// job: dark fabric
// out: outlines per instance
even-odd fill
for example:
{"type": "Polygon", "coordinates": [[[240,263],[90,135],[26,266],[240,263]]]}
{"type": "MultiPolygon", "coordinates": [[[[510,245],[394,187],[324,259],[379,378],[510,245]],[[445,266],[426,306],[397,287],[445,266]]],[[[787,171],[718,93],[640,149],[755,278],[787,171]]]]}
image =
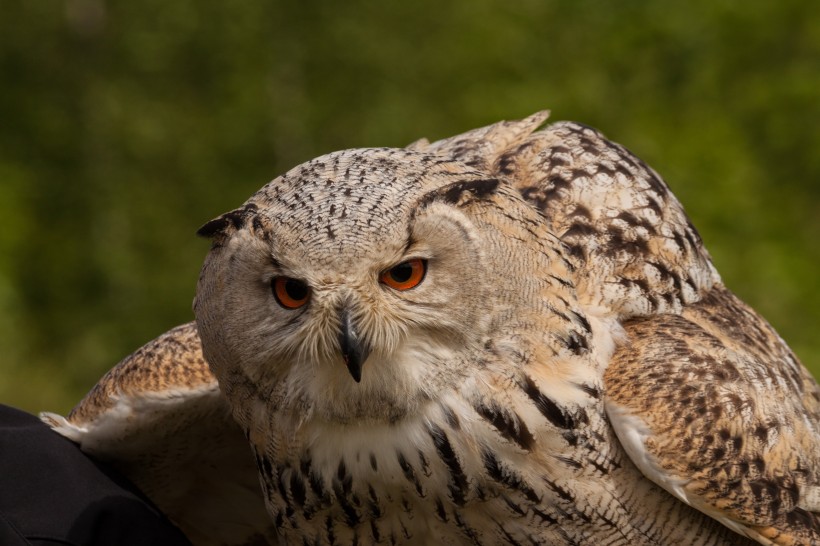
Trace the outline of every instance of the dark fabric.
{"type": "Polygon", "coordinates": [[[157,510],[133,485],[109,468],[83,454],[75,444],[54,432],[34,416],[0,404],[0,546],[50,546],[57,545],[80,546],[143,546],[148,545],[191,546],[184,535],[157,510]]]}

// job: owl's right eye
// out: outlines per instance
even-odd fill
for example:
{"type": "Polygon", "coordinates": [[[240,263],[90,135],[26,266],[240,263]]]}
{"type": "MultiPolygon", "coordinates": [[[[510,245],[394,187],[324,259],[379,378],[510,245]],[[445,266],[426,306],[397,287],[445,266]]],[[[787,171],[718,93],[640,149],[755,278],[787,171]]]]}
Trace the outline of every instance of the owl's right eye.
{"type": "Polygon", "coordinates": [[[283,307],[290,310],[297,309],[305,305],[308,301],[310,297],[310,288],[303,282],[299,280],[287,277],[276,277],[271,280],[271,288],[277,303],[283,307]]]}

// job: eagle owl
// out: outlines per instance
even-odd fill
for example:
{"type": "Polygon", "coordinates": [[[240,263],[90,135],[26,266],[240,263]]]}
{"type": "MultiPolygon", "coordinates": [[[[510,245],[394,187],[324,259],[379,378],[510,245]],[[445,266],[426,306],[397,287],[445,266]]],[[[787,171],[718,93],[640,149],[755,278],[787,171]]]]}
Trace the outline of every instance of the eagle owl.
{"type": "Polygon", "coordinates": [[[543,127],[546,112],[519,121],[503,122],[434,143],[421,140],[408,147],[346,150],[316,158],[271,181],[240,207],[204,225],[199,233],[213,240],[199,279],[194,308],[197,321],[165,334],[116,366],[66,419],[46,413],[45,419],[88,451],[119,466],[198,543],[514,545],[799,545],[820,544],[820,388],[774,330],[723,285],[698,234],[661,178],[627,150],[586,126],[564,122],[543,127]]]}

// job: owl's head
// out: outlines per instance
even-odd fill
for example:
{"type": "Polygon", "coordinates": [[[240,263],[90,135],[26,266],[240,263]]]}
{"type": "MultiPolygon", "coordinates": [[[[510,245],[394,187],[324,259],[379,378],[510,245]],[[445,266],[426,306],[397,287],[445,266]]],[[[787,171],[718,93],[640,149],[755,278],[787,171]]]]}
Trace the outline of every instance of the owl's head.
{"type": "Polygon", "coordinates": [[[537,213],[507,184],[450,158],[402,149],[366,149],[337,152],[305,163],[269,183],[241,207],[204,225],[199,233],[213,238],[213,246],[203,265],[194,306],[205,355],[229,396],[257,396],[278,409],[339,422],[400,419],[447,388],[456,388],[480,365],[492,366],[492,356],[503,345],[504,329],[527,314],[527,305],[548,307],[566,286],[547,277],[566,278],[570,267],[556,249],[559,245],[542,227],[537,213]]]}

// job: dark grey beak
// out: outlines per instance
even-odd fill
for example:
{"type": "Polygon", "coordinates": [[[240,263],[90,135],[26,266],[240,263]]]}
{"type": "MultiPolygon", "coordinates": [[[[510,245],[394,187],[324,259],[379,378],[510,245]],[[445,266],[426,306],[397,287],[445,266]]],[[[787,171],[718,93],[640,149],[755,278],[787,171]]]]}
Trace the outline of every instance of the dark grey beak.
{"type": "Polygon", "coordinates": [[[362,341],[358,332],[350,316],[349,312],[346,308],[342,310],[340,317],[341,323],[341,328],[338,339],[344,361],[352,377],[357,383],[361,381],[361,373],[363,364],[367,359],[370,353],[370,348],[362,341]]]}

